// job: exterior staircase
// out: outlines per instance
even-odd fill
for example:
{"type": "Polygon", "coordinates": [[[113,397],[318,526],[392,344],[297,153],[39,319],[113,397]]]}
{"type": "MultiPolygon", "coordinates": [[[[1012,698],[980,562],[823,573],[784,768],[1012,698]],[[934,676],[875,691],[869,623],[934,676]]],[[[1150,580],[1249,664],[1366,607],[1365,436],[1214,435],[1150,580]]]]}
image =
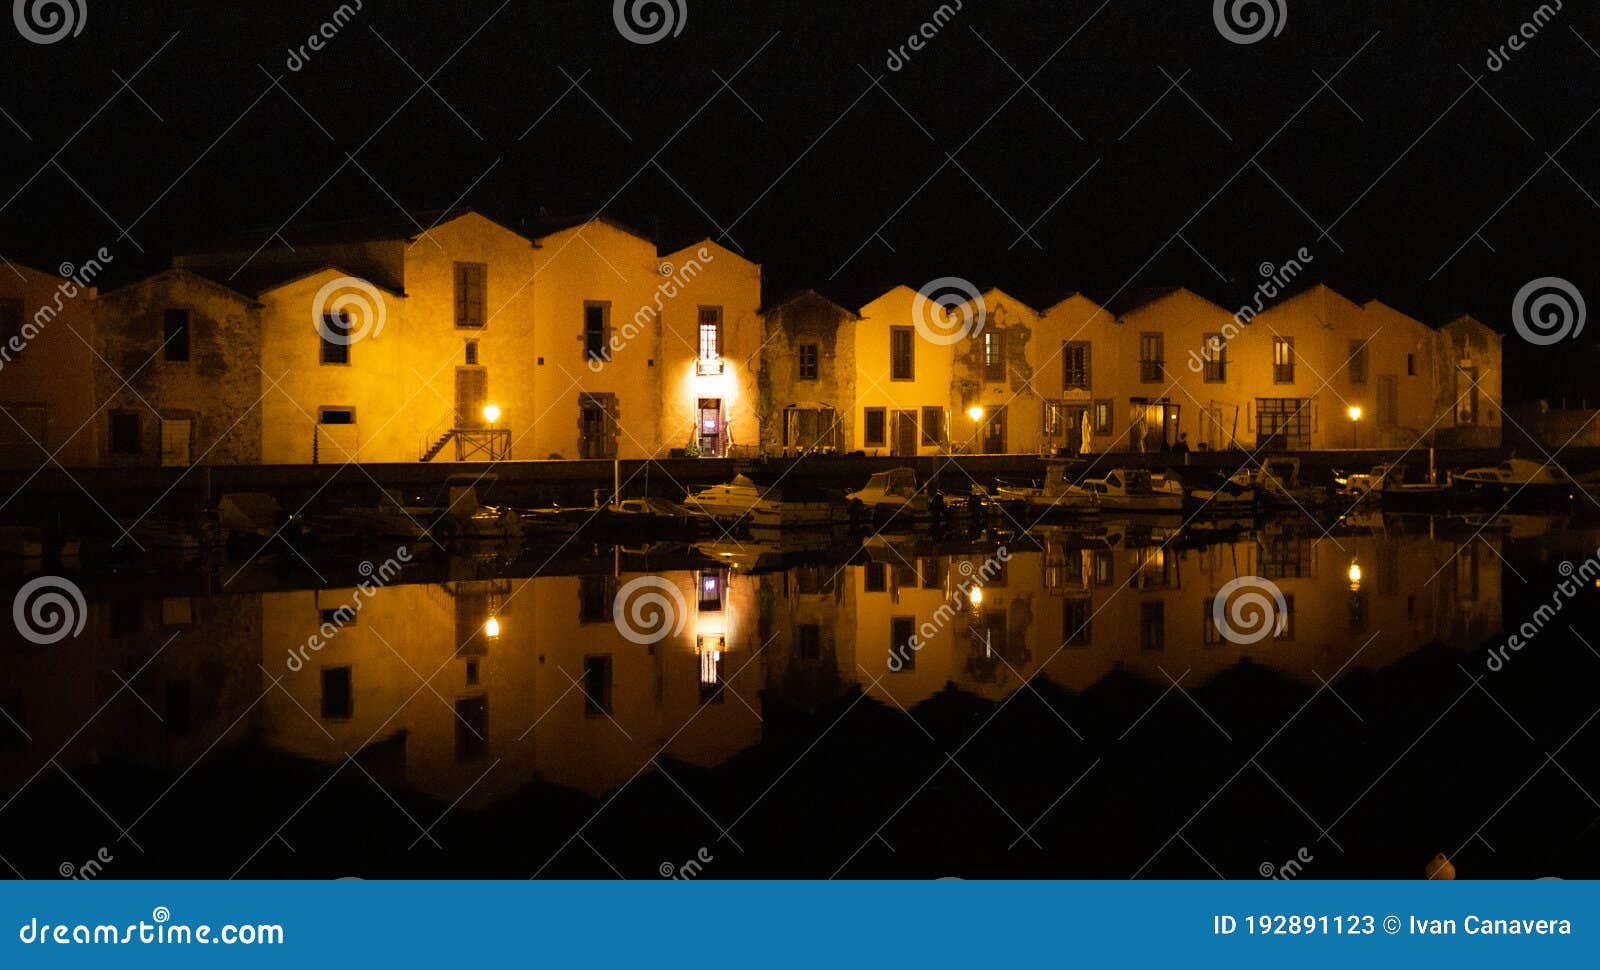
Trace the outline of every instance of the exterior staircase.
{"type": "Polygon", "coordinates": [[[420,461],[424,463],[431,462],[458,434],[457,430],[453,429],[444,433],[427,448],[420,457],[420,461]]]}

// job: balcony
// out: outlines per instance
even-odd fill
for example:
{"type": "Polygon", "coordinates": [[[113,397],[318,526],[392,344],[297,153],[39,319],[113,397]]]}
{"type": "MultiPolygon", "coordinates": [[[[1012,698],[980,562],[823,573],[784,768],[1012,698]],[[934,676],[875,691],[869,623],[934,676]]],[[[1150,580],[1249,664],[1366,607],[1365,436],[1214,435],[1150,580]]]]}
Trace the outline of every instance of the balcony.
{"type": "Polygon", "coordinates": [[[700,377],[721,376],[724,372],[724,362],[719,356],[702,356],[696,359],[696,376],[700,377]]]}

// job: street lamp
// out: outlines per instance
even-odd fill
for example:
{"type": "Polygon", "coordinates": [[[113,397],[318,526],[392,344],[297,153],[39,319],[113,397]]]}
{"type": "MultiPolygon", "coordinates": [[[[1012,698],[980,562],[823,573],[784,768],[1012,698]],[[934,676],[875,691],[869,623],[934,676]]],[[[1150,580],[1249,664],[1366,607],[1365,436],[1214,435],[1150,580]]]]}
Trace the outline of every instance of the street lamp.
{"type": "Polygon", "coordinates": [[[1347,574],[1350,590],[1353,592],[1359,592],[1362,580],[1362,570],[1357,559],[1352,559],[1347,574]]]}
{"type": "Polygon", "coordinates": [[[484,626],[484,633],[489,638],[497,638],[500,633],[500,624],[496,616],[490,616],[484,626]]]}
{"type": "Polygon", "coordinates": [[[973,405],[967,409],[967,414],[970,419],[975,422],[981,421],[985,415],[985,411],[983,407],[978,405],[973,405]]]}
{"type": "Polygon", "coordinates": [[[1357,426],[1362,416],[1363,412],[1361,406],[1351,405],[1348,409],[1347,414],[1352,423],[1352,448],[1357,449],[1357,426]]]}
{"type": "Polygon", "coordinates": [[[487,404],[482,411],[482,415],[486,422],[492,427],[499,419],[501,415],[501,410],[495,404],[487,404]]]}

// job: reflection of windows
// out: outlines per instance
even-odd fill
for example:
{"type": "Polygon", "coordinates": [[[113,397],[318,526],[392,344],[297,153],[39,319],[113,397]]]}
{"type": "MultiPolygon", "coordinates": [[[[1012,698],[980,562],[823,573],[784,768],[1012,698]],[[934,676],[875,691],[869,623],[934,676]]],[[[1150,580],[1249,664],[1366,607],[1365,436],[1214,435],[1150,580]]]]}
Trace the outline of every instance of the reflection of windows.
{"type": "Polygon", "coordinates": [[[891,380],[902,381],[914,380],[914,329],[909,327],[893,327],[890,332],[891,380]]]}
{"type": "Polygon", "coordinates": [[[1064,646],[1089,646],[1091,641],[1092,602],[1087,596],[1066,597],[1062,601],[1062,633],[1064,646]]]}
{"type": "Polygon", "coordinates": [[[1369,618],[1369,598],[1366,590],[1350,591],[1347,607],[1348,617],[1348,629],[1351,634],[1365,634],[1368,628],[1369,618]]]}
{"type": "Polygon", "coordinates": [[[698,580],[698,609],[702,612],[720,612],[723,608],[723,600],[725,585],[723,574],[717,570],[709,570],[700,572],[698,580]]]}
{"type": "Polygon", "coordinates": [[[455,703],[455,754],[458,764],[484,759],[488,754],[487,696],[477,696],[459,699],[455,703]]]}
{"type": "Polygon", "coordinates": [[[1276,622],[1281,629],[1275,633],[1274,640],[1293,640],[1295,635],[1295,602],[1293,594],[1285,594],[1284,598],[1285,606],[1282,617],[1278,618],[1276,622]]]}
{"type": "Polygon", "coordinates": [[[1158,600],[1153,601],[1145,601],[1140,604],[1140,644],[1143,651],[1163,651],[1165,645],[1164,626],[1164,603],[1158,600]]]}
{"type": "Polygon", "coordinates": [[[1091,344],[1087,341],[1065,341],[1062,346],[1063,372],[1063,391],[1078,390],[1089,390],[1091,382],[1091,344]]]}
{"type": "Polygon", "coordinates": [[[1114,563],[1112,552],[1107,549],[1092,549],[1091,570],[1094,586],[1108,586],[1114,582],[1114,563]]]}
{"type": "Polygon", "coordinates": [[[353,702],[352,685],[352,669],[350,666],[324,667],[321,672],[321,717],[326,720],[348,720],[352,715],[353,702]]]}
{"type": "Polygon", "coordinates": [[[614,589],[615,583],[611,576],[604,574],[591,574],[579,576],[579,620],[583,623],[608,622],[612,619],[614,589]]]}
{"type": "Polygon", "coordinates": [[[1176,555],[1169,555],[1164,547],[1153,547],[1137,550],[1135,554],[1136,584],[1139,589],[1171,588],[1178,585],[1178,563],[1176,555]]]}
{"type": "Polygon", "coordinates": [[[863,442],[865,447],[881,447],[886,445],[886,412],[884,408],[868,408],[864,410],[863,442]]]}
{"type": "Polygon", "coordinates": [[[801,660],[817,660],[820,656],[820,627],[816,624],[802,624],[797,627],[797,651],[801,660]]]}
{"type": "Polygon", "coordinates": [[[1263,546],[1260,559],[1260,575],[1267,579],[1303,578],[1309,576],[1311,552],[1311,543],[1309,539],[1291,536],[1269,539],[1263,546]]]}
{"type": "Polygon", "coordinates": [[[1208,597],[1204,600],[1201,620],[1202,630],[1202,645],[1207,646],[1218,646],[1222,641],[1221,632],[1214,618],[1215,597],[1208,597]]]}
{"type": "Polygon", "coordinates": [[[1002,610],[991,610],[983,612],[980,623],[979,634],[990,654],[1009,657],[1007,650],[1008,639],[1007,614],[1002,610]]]}
{"type": "Polygon", "coordinates": [[[921,584],[924,589],[942,589],[944,584],[943,560],[937,557],[925,557],[920,560],[920,574],[921,584]]]}
{"type": "Polygon", "coordinates": [[[612,708],[612,657],[608,655],[601,656],[585,656],[584,661],[583,689],[585,694],[585,712],[587,716],[600,716],[611,713],[612,708]]]}
{"type": "MultiPolygon", "coordinates": [[[[911,671],[915,669],[916,650],[912,649],[911,644],[915,629],[915,618],[907,616],[897,616],[891,618],[889,649],[900,661],[899,672],[911,671]]],[[[891,670],[896,669],[891,665],[891,670]]]]}
{"type": "Polygon", "coordinates": [[[817,380],[819,375],[819,349],[817,344],[813,343],[799,345],[797,350],[798,370],[798,380],[817,380]]]}

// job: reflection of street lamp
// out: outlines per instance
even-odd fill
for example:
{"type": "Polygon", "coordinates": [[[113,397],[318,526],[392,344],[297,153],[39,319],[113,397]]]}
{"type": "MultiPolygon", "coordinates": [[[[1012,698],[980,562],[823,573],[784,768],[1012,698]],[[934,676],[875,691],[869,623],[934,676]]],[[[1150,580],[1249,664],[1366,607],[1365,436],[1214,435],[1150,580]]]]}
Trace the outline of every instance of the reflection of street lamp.
{"type": "Polygon", "coordinates": [[[500,624],[497,617],[491,616],[484,625],[484,632],[487,637],[492,638],[497,638],[500,633],[500,624]]]}
{"type": "Polygon", "coordinates": [[[978,405],[973,405],[967,409],[967,414],[970,419],[975,422],[981,421],[985,415],[985,411],[983,407],[978,405]]]}
{"type": "Polygon", "coordinates": [[[1352,559],[1347,575],[1349,582],[1349,587],[1352,592],[1359,592],[1362,580],[1362,570],[1357,559],[1352,559]]]}
{"type": "Polygon", "coordinates": [[[487,404],[482,411],[482,415],[486,422],[492,427],[499,419],[501,415],[500,409],[495,404],[487,404]]]}
{"type": "Polygon", "coordinates": [[[1362,416],[1363,412],[1361,406],[1351,405],[1347,411],[1348,416],[1352,423],[1352,449],[1357,448],[1357,426],[1362,416]]]}
{"type": "Polygon", "coordinates": [[[974,587],[969,594],[969,600],[974,606],[979,605],[983,602],[983,592],[981,587],[974,587]]]}

